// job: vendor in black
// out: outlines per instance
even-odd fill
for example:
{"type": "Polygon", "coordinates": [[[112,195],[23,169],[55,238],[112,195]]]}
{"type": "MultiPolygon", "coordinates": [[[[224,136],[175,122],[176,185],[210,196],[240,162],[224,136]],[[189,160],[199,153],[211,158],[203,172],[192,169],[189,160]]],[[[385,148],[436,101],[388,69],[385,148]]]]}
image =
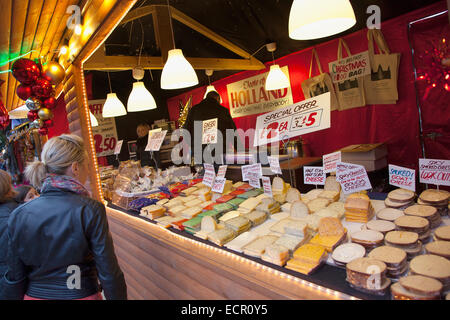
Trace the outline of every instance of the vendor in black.
{"type": "Polygon", "coordinates": [[[136,156],[138,161],[139,159],[142,167],[147,166],[151,166],[155,168],[159,168],[160,166],[159,152],[154,150],[153,154],[153,158],[151,152],[145,151],[148,141],[148,134],[151,127],[146,123],[142,123],[137,126],[136,132],[138,136],[137,141],[137,149],[136,156]]]}

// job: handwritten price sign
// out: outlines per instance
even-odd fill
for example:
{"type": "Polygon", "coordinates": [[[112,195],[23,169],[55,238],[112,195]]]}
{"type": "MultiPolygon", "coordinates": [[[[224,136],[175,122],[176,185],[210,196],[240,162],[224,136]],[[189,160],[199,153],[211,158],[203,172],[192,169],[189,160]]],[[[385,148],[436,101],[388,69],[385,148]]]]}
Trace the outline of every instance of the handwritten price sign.
{"type": "Polygon", "coordinates": [[[304,134],[329,128],[330,126],[330,92],[326,93],[289,106],[262,115],[257,118],[254,142],[255,147],[284,139],[298,136],[304,134]]]}
{"type": "Polygon", "coordinates": [[[441,185],[450,186],[450,160],[428,159],[419,159],[419,164],[420,182],[428,184],[441,185]]]}
{"type": "Polygon", "coordinates": [[[215,179],[215,173],[214,166],[210,164],[206,164],[205,162],[204,167],[205,171],[204,176],[202,182],[209,187],[212,187],[215,179]]]}
{"type": "Polygon", "coordinates": [[[268,177],[263,176],[261,179],[263,184],[264,194],[265,194],[270,197],[273,197],[271,183],[270,178],[268,177]]]}
{"type": "Polygon", "coordinates": [[[344,194],[348,194],[370,189],[372,188],[371,184],[366,171],[363,166],[344,163],[338,163],[336,173],[336,179],[341,185],[344,194]],[[343,169],[347,167],[350,169],[343,169]]]}
{"type": "Polygon", "coordinates": [[[211,119],[203,121],[202,126],[202,144],[213,144],[217,143],[217,136],[218,118],[213,118],[215,119],[211,119]]]}
{"type": "Polygon", "coordinates": [[[96,153],[97,157],[112,155],[114,154],[115,149],[118,139],[117,135],[116,124],[114,118],[102,118],[102,112],[105,99],[99,100],[89,100],[88,105],[90,110],[97,120],[99,125],[92,128],[92,132],[95,143],[96,153]]]}
{"type": "Polygon", "coordinates": [[[332,153],[325,155],[323,155],[323,168],[325,173],[333,172],[337,170],[336,169],[337,163],[341,161],[341,152],[339,151],[337,152],[332,153]]]}
{"type": "Polygon", "coordinates": [[[154,132],[150,135],[149,133],[147,147],[146,145],[145,151],[159,151],[167,133],[167,130],[163,130],[159,132],[154,132]]]}
{"type": "Polygon", "coordinates": [[[326,175],[323,170],[323,167],[307,166],[303,166],[304,172],[304,184],[323,185],[325,184],[326,175]]]}
{"type": "Polygon", "coordinates": [[[415,191],[415,170],[394,165],[389,164],[389,184],[395,186],[413,191],[414,193],[415,191]]]}

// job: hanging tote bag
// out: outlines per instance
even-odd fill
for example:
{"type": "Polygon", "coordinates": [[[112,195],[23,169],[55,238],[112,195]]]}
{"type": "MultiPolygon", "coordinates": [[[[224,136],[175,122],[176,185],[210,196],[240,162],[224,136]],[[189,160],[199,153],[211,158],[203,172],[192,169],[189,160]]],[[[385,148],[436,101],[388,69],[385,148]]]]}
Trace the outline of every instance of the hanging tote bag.
{"type": "Polygon", "coordinates": [[[366,76],[364,79],[364,83],[366,99],[366,104],[395,104],[398,99],[398,91],[397,84],[400,59],[400,53],[395,53],[391,54],[387,44],[380,29],[369,29],[367,34],[368,40],[368,49],[371,68],[371,74],[366,76]],[[374,41],[378,49],[380,54],[375,54],[374,41]]]}
{"type": "Polygon", "coordinates": [[[329,92],[330,92],[331,99],[330,103],[331,111],[339,109],[339,105],[334,89],[330,75],[327,73],[323,73],[319,59],[315,48],[313,48],[309,72],[309,78],[303,81],[301,85],[304,95],[306,99],[329,92]],[[314,60],[315,58],[320,74],[314,77],[311,77],[314,60]]]}
{"type": "MultiPolygon", "coordinates": [[[[341,82],[334,83],[335,87],[336,95],[338,100],[339,106],[339,110],[345,110],[353,108],[365,106],[366,104],[365,100],[364,87],[364,77],[354,77],[341,82]]],[[[342,47],[344,47],[349,57],[352,55],[345,41],[341,38],[339,38],[337,57],[338,61],[342,60],[342,47]]]]}

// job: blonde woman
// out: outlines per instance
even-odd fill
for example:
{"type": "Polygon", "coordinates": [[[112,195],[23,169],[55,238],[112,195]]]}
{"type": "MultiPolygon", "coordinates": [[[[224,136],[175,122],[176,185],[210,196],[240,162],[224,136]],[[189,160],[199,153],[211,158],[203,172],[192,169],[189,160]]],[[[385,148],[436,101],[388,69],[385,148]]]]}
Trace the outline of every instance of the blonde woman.
{"type": "Polygon", "coordinates": [[[8,269],[3,279],[3,292],[0,292],[0,298],[33,300],[46,299],[70,299],[97,300],[101,299],[99,281],[106,299],[127,299],[126,286],[123,274],[118,264],[108,226],[104,204],[90,198],[88,192],[84,186],[88,175],[87,153],[84,148],[82,139],[74,135],[63,135],[47,140],[41,155],[42,161],[36,161],[27,166],[25,173],[28,180],[41,191],[40,197],[18,207],[11,215],[8,223],[9,249],[7,263],[8,269]]]}
{"type": "Polygon", "coordinates": [[[7,249],[8,240],[7,233],[7,229],[8,219],[11,213],[19,204],[14,199],[16,193],[13,188],[12,184],[11,177],[6,171],[0,170],[0,277],[2,277],[6,271],[7,249]]]}

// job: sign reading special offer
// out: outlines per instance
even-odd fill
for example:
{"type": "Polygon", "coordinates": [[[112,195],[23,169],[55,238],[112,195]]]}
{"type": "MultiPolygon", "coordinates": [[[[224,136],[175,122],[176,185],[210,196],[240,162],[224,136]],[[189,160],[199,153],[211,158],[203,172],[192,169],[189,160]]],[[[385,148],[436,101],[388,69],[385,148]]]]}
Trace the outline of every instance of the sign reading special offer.
{"type": "Polygon", "coordinates": [[[344,81],[352,78],[356,78],[365,76],[370,74],[370,70],[369,55],[367,51],[354,55],[350,56],[346,58],[329,63],[330,76],[331,76],[333,82],[336,83],[344,81]]]}
{"type": "Polygon", "coordinates": [[[115,149],[118,139],[116,125],[114,118],[103,118],[102,113],[104,104],[106,100],[102,99],[100,100],[89,100],[88,105],[90,110],[96,118],[98,122],[98,126],[92,128],[92,132],[95,143],[96,153],[97,157],[112,155],[114,154],[115,149]]]}
{"type": "Polygon", "coordinates": [[[450,186],[450,160],[430,159],[419,159],[419,166],[420,182],[428,184],[441,185],[450,186]]]}
{"type": "MultiPolygon", "coordinates": [[[[235,118],[249,115],[269,112],[289,105],[293,103],[291,87],[276,90],[266,91],[265,88],[265,82],[268,75],[268,72],[260,74],[227,85],[228,98],[229,102],[229,107],[232,118],[235,118]]],[[[289,75],[288,66],[281,67],[282,72],[286,75],[289,81],[289,75]]]]}
{"type": "Polygon", "coordinates": [[[409,190],[415,192],[415,170],[399,166],[389,164],[389,184],[395,186],[409,190]]]}
{"type": "Polygon", "coordinates": [[[330,92],[314,97],[262,115],[257,117],[254,141],[254,147],[302,135],[308,133],[325,129],[330,128],[330,92]]]}

